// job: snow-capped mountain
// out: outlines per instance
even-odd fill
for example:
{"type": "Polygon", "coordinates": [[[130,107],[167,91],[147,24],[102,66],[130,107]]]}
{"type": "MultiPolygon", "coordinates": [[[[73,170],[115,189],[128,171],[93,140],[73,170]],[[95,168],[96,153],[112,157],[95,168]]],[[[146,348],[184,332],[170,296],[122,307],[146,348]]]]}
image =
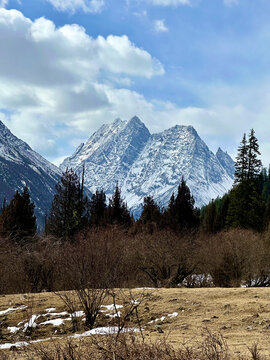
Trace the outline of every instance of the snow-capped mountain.
{"type": "Polygon", "coordinates": [[[31,149],[29,145],[12,134],[8,128],[0,121],[0,207],[4,198],[10,200],[13,196],[16,190],[21,191],[27,184],[31,196],[31,200],[34,201],[36,207],[35,212],[37,217],[38,225],[42,227],[44,224],[44,215],[50,208],[55,190],[55,186],[61,175],[61,171],[55,166],[31,149]]]}
{"type": "Polygon", "coordinates": [[[121,186],[122,186],[134,162],[141,153],[150,137],[150,133],[143,123],[136,116],[127,122],[117,119],[111,124],[102,126],[99,130],[92,135],[86,144],[81,144],[72,156],[64,160],[60,167],[63,171],[68,167],[72,167],[76,172],[81,173],[82,164],[85,164],[85,184],[91,192],[97,188],[106,190],[106,194],[111,195],[114,191],[117,180],[121,186]]]}
{"type": "Polygon", "coordinates": [[[63,170],[67,167],[71,167],[80,174],[83,164],[85,164],[85,184],[92,193],[96,188],[104,190],[109,197],[113,194],[117,180],[122,190],[122,196],[126,198],[129,207],[136,213],[140,211],[140,205],[146,195],[152,195],[161,205],[166,206],[172,193],[176,191],[183,175],[196,201],[196,206],[202,206],[218,196],[221,196],[230,189],[233,183],[234,163],[228,154],[219,149],[216,155],[205,144],[192,126],[175,126],[160,133],[151,135],[146,127],[137,116],[128,121],[116,120],[111,125],[103,125],[85,144],[81,144],[73,155],[65,160],[61,166],[63,170]]]}

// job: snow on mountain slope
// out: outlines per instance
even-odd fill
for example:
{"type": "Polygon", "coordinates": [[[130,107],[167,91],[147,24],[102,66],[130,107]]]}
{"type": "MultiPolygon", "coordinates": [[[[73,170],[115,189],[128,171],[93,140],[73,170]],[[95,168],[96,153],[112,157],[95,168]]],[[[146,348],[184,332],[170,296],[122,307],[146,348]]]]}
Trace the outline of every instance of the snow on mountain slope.
{"type": "Polygon", "coordinates": [[[2,202],[5,197],[9,201],[13,196],[16,190],[22,190],[26,184],[29,189],[32,201],[34,201],[37,210],[35,210],[39,226],[43,226],[45,212],[49,210],[55,190],[55,185],[60,178],[62,172],[56,167],[30,148],[28,144],[14,136],[6,126],[0,121],[0,201],[2,202]]]}
{"type": "Polygon", "coordinates": [[[194,128],[190,126],[178,126],[178,125],[161,133],[152,135],[144,149],[137,160],[133,165],[122,187],[123,192],[126,196],[127,202],[132,209],[138,209],[137,204],[142,202],[144,197],[149,193],[159,202],[166,206],[172,193],[175,193],[183,175],[196,201],[196,206],[201,206],[209,202],[211,199],[223,194],[231,187],[233,180],[214,155],[200,138],[194,128]]]}
{"type": "Polygon", "coordinates": [[[224,152],[219,146],[218,152],[217,150],[216,156],[218,159],[220,163],[230,176],[231,178],[232,176],[233,179],[235,170],[234,166],[234,162],[230,156],[229,156],[227,152],[224,152]]]}
{"type": "Polygon", "coordinates": [[[113,193],[117,181],[122,185],[133,163],[142,151],[150,136],[150,133],[143,123],[136,116],[129,121],[115,120],[111,125],[104,125],[96,132],[92,135],[86,144],[81,144],[74,154],[74,155],[64,160],[60,167],[63,171],[67,167],[72,167],[77,173],[81,173],[83,164],[85,164],[85,184],[92,193],[96,188],[105,190],[108,195],[113,193]]]}
{"type": "Polygon", "coordinates": [[[82,144],[71,157],[66,159],[61,166],[61,170],[67,167],[73,167],[77,172],[81,171],[83,163],[85,163],[85,185],[93,192],[96,188],[103,189],[109,197],[113,193],[117,180],[122,190],[122,195],[126,198],[128,205],[136,214],[140,211],[144,196],[151,195],[162,205],[166,206],[172,193],[176,191],[183,175],[196,201],[196,206],[202,206],[218,196],[221,196],[230,189],[233,183],[234,163],[228,154],[219,149],[216,156],[201,139],[194,128],[190,126],[175,126],[160,133],[151,135],[143,123],[136,116],[129,121],[122,121],[118,119],[110,125],[103,125],[97,132],[92,135],[86,144],[82,144]]]}

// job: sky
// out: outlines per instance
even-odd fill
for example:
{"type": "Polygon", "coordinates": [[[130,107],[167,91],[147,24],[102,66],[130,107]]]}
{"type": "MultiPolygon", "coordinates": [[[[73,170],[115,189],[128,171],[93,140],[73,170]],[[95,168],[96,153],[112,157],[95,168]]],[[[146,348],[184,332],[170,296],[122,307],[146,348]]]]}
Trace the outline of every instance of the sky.
{"type": "Polygon", "coordinates": [[[112,122],[116,117],[127,120],[136,115],[140,117],[152,133],[159,132],[177,124],[193,126],[214,153],[220,147],[234,157],[243,134],[253,128],[259,141],[263,162],[266,167],[270,162],[270,0],[0,0],[0,118],[14,134],[25,141],[35,150],[57,165],[67,156],[71,155],[79,144],[86,141],[102,124],[112,122]]]}

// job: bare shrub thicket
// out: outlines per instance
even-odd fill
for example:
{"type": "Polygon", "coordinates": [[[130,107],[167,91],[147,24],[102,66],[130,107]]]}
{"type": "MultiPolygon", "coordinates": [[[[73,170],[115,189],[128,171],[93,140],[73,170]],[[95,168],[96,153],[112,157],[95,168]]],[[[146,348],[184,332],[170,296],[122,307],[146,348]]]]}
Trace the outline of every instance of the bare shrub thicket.
{"type": "Polygon", "coordinates": [[[188,237],[182,237],[171,231],[165,230],[149,234],[141,234],[137,236],[136,242],[139,268],[142,271],[155,287],[173,287],[180,286],[186,278],[194,272],[196,267],[196,263],[192,255],[194,249],[192,243],[188,237]]]}
{"type": "MultiPolygon", "coordinates": [[[[137,287],[138,286],[170,287],[185,286],[191,287],[204,286],[220,286],[224,287],[244,285],[249,286],[270,286],[270,243],[268,233],[260,234],[247,230],[234,230],[224,231],[213,235],[205,234],[180,235],[168,230],[157,230],[152,233],[146,232],[130,233],[116,226],[92,229],[86,232],[81,232],[72,243],[47,237],[37,237],[30,243],[18,245],[6,240],[0,239],[0,294],[13,293],[74,290],[85,287],[85,289],[137,287]]],[[[89,298],[96,295],[80,291],[78,294],[83,304],[87,304],[89,298]]],[[[89,324],[92,321],[89,315],[89,324]]]]}
{"type": "Polygon", "coordinates": [[[74,306],[75,301],[84,312],[85,316],[85,325],[90,328],[94,326],[97,316],[110,288],[123,286],[125,282],[128,265],[125,260],[125,238],[114,227],[109,230],[95,231],[80,234],[74,244],[67,244],[62,251],[62,257],[59,263],[59,273],[63,278],[63,282],[66,290],[74,289],[74,291],[70,293],[66,291],[63,293],[58,293],[71,312],[74,306]],[[74,294],[76,294],[76,302],[74,299],[74,294]]]}
{"type": "Polygon", "coordinates": [[[196,254],[201,272],[210,274],[213,279],[214,286],[227,287],[233,286],[237,287],[241,285],[251,286],[255,286],[259,284],[263,286],[267,286],[267,282],[270,272],[270,267],[267,261],[269,254],[264,240],[261,235],[248,230],[230,230],[206,237],[205,235],[198,239],[197,246],[198,250],[196,254]]]}

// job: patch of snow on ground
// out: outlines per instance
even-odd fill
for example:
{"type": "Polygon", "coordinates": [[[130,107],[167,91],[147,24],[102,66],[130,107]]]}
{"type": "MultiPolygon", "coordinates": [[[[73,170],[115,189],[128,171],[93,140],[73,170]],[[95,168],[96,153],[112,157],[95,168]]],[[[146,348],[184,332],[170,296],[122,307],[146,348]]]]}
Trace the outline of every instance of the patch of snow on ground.
{"type": "MultiPolygon", "coordinates": [[[[154,320],[152,320],[149,322],[147,323],[150,324],[151,324],[155,322],[161,321],[163,322],[166,318],[166,316],[162,316],[161,318],[158,318],[154,320]]],[[[166,315],[168,316],[167,317],[171,318],[176,317],[179,315],[177,314],[179,313],[175,312],[171,314],[166,315]]]]}
{"type": "Polygon", "coordinates": [[[0,311],[0,316],[5,315],[7,313],[19,310],[22,310],[28,307],[24,305],[22,306],[21,306],[17,308],[9,308],[5,310],[0,311]]]}
{"type": "Polygon", "coordinates": [[[32,315],[29,321],[25,323],[23,331],[25,332],[28,328],[35,328],[37,325],[36,320],[41,316],[39,315],[33,314],[35,315],[32,315]]]}
{"type": "Polygon", "coordinates": [[[0,344],[0,349],[9,349],[14,346],[17,347],[22,347],[27,346],[30,344],[26,342],[18,342],[16,343],[10,343],[0,344]]]}
{"type": "Polygon", "coordinates": [[[117,310],[123,308],[123,307],[124,306],[120,305],[115,304],[117,305],[111,304],[113,305],[102,305],[102,307],[104,307],[109,311],[111,311],[117,309],[117,310]]]}
{"type": "MultiPolygon", "coordinates": [[[[99,327],[85,332],[81,334],[77,334],[70,336],[73,338],[79,338],[88,336],[93,335],[104,335],[117,334],[119,330],[119,328],[117,327],[99,327]]],[[[137,332],[140,330],[136,328],[125,328],[121,331],[124,332],[137,332]]]]}
{"type": "Polygon", "coordinates": [[[45,321],[39,324],[40,325],[48,325],[50,324],[54,326],[58,326],[63,325],[65,321],[69,321],[72,319],[70,318],[63,319],[59,318],[60,319],[53,319],[45,321]]]}
{"type": "Polygon", "coordinates": [[[48,308],[44,310],[47,311],[49,313],[53,312],[57,309],[55,308],[48,308]]]}
{"type": "Polygon", "coordinates": [[[10,333],[15,333],[21,329],[18,327],[9,327],[7,328],[10,333]]]}
{"type": "Polygon", "coordinates": [[[175,312],[171,314],[168,314],[168,317],[172,317],[170,318],[176,317],[179,315],[177,314],[179,313],[175,312]]]}

